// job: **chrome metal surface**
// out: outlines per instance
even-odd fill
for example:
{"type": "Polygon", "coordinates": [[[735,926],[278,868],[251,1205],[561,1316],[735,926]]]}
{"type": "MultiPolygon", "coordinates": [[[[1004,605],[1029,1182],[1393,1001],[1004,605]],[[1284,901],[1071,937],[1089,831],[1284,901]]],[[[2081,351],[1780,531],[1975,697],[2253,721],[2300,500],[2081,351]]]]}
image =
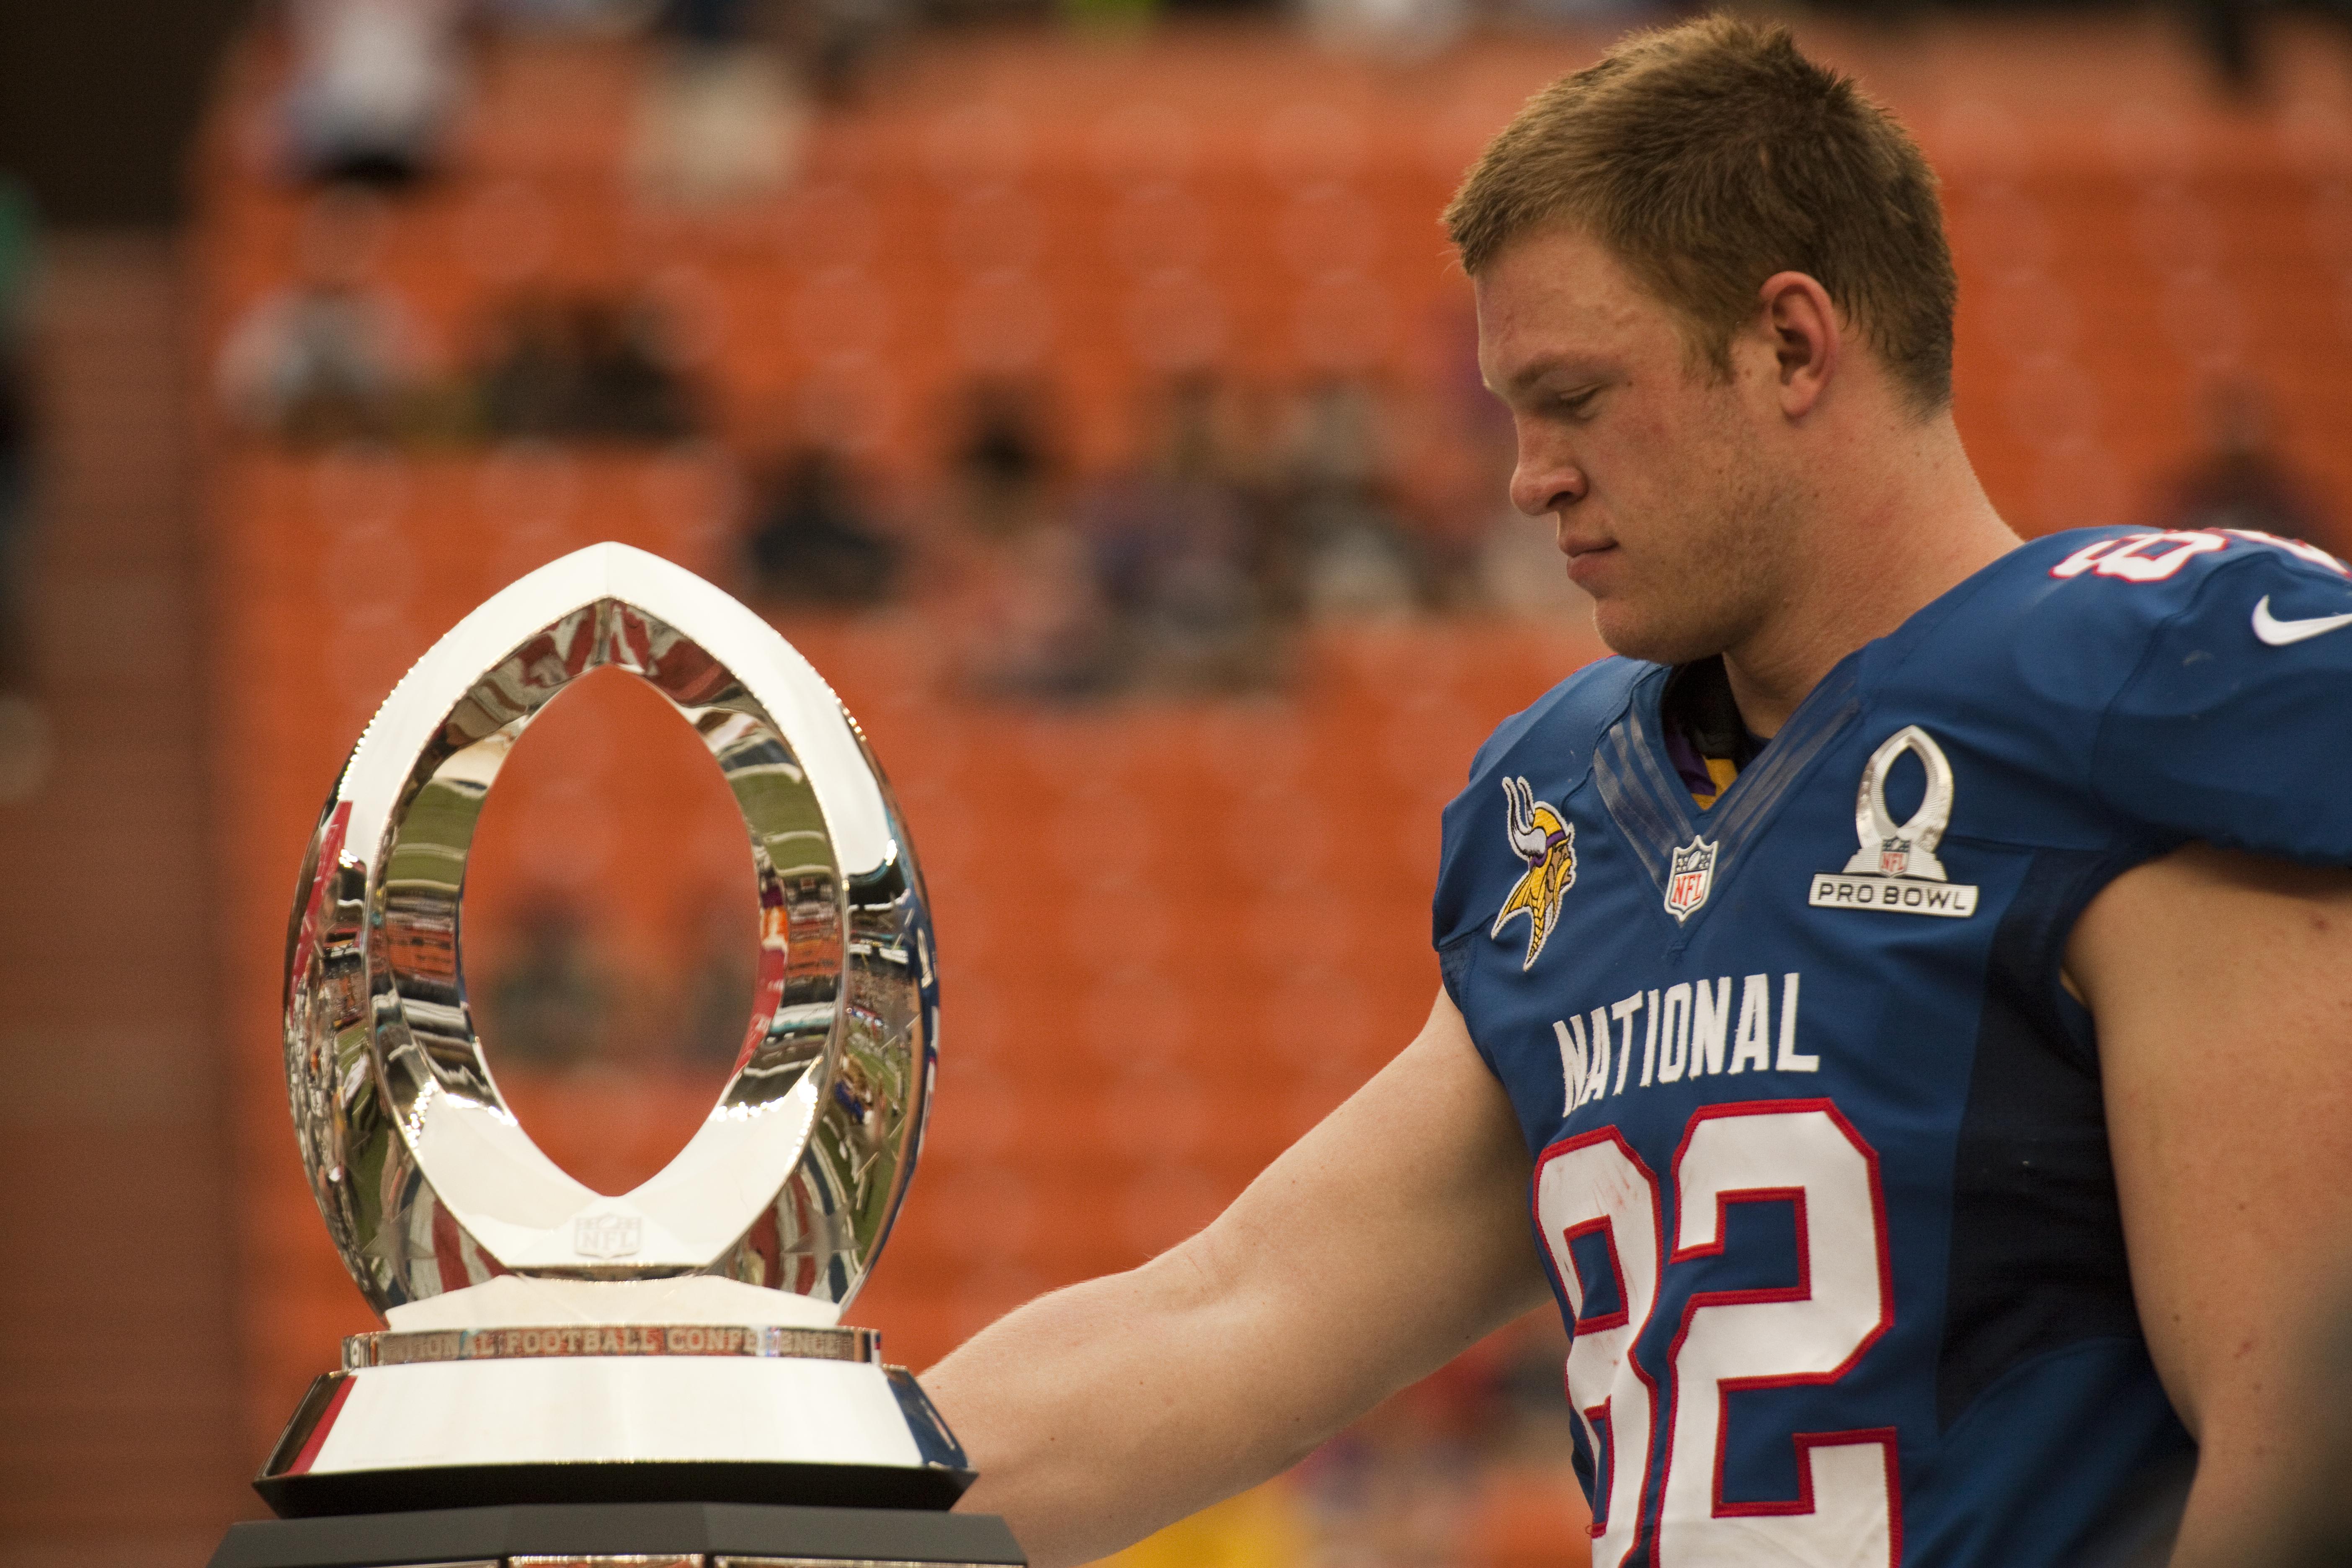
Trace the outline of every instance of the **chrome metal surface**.
{"type": "Polygon", "coordinates": [[[1954,774],[1947,756],[1932,736],[1916,725],[1907,725],[1888,737],[1870,756],[1857,794],[1855,817],[1859,847],[1845,868],[1847,874],[1880,874],[1947,881],[1946,871],[1934,853],[1949,824],[1954,796],[1954,774]],[[1914,754],[1923,767],[1925,785],[1920,804],[1910,818],[1899,825],[1893,820],[1885,792],[1895,763],[1906,751],[1914,754]]]}
{"type": "Polygon", "coordinates": [[[483,1484],[468,1488],[473,1501],[625,1500],[664,1493],[672,1500],[858,1502],[857,1491],[901,1499],[883,1506],[947,1507],[971,1479],[959,1450],[943,1458],[934,1433],[911,1422],[892,1371],[874,1363],[818,1358],[608,1355],[418,1362],[332,1373],[316,1381],[258,1479],[267,1499],[298,1512],[369,1511],[331,1502],[314,1506],[297,1494],[341,1490],[350,1502],[391,1482],[415,1500],[430,1498],[434,1473],[470,1472],[483,1484]],[[713,1466],[737,1473],[730,1478],[696,1475],[713,1466]]]}
{"type": "Polygon", "coordinates": [[[879,1361],[879,1335],[875,1331],[845,1327],[821,1329],[758,1325],[640,1325],[609,1326],[572,1324],[536,1327],[369,1332],[345,1338],[341,1363],[346,1370],[443,1362],[595,1356],[715,1356],[780,1357],[861,1362],[879,1361]]]}
{"type": "Polygon", "coordinates": [[[886,1365],[883,1373],[908,1432],[925,1463],[959,1470],[971,1468],[969,1458],[909,1369],[886,1365]]]}
{"type": "Polygon", "coordinates": [[[294,1120],[315,1196],[347,1267],[376,1310],[485,1281],[499,1272],[607,1279],[709,1272],[839,1305],[854,1295],[884,1241],[915,1160],[934,1068],[938,1013],[927,897],[897,808],[862,736],[826,683],[772,627],[715,587],[656,556],[609,542],[573,553],[512,584],[453,628],[403,679],[367,727],[322,811],[302,873],[288,948],[284,1040],[294,1120]],[[736,797],[751,840],[761,927],[758,996],[736,1069],[702,1127],[666,1168],[625,1195],[598,1195],[548,1161],[510,1114],[482,1054],[467,1005],[460,952],[460,901],[473,827],[500,765],[530,721],[570,684],[600,665],[626,670],[656,689],[705,742],[736,797]]]}

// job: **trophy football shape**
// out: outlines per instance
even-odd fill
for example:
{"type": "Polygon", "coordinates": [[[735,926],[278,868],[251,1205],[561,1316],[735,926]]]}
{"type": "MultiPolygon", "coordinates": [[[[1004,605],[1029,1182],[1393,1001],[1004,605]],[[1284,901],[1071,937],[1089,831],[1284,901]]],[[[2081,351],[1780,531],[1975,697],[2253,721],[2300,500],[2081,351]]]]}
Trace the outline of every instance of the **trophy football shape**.
{"type": "MultiPolygon", "coordinates": [[[[624,1505],[752,1505],[779,1515],[861,1510],[940,1531],[992,1525],[964,1545],[923,1550],[922,1561],[1019,1562],[1000,1523],[944,1514],[973,1474],[910,1373],[882,1364],[877,1334],[839,1321],[884,1243],[915,1164],[935,1069],[940,1010],[927,895],[903,824],[863,737],[829,687],[772,627],[713,585],[654,554],[606,542],[562,558],[503,589],[448,632],[402,679],[360,737],[321,814],[303,867],[287,949],[284,1046],[294,1123],[310,1185],[344,1265],[387,1327],[354,1336],[303,1399],[255,1483],[282,1522],[536,1510],[543,1522],[588,1504],[632,1561],[735,1563],[873,1560],[874,1551],[818,1552],[780,1539],[673,1541],[656,1557],[624,1505]],[[600,666],[628,671],[658,690],[704,742],[737,802],[750,839],[760,918],[755,1005],[731,1076],[699,1129],[667,1167],[628,1193],[605,1196],[575,1181],[539,1150],[504,1102],[467,1009],[458,931],[468,847],[488,792],[524,728],[565,687],[600,666]]],[[[622,1560],[539,1552],[530,1562],[622,1560]]]]}

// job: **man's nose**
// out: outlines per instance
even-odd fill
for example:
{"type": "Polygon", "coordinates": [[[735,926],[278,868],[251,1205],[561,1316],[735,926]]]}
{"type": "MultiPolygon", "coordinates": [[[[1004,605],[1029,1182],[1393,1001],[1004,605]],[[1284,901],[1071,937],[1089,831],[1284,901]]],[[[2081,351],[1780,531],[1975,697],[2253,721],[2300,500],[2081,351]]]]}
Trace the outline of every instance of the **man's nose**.
{"type": "Polygon", "coordinates": [[[1512,504],[1525,515],[1537,517],[1557,512],[1580,501],[1587,491],[1587,479],[1580,469],[1563,454],[1531,451],[1523,444],[1510,486],[1512,504]]]}

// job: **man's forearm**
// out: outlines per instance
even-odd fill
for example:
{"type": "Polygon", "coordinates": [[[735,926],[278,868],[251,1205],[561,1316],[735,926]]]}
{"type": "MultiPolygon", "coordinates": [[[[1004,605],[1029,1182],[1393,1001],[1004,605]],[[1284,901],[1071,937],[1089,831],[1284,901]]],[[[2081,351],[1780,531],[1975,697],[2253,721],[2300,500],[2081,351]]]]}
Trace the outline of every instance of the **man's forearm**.
{"type": "Polygon", "coordinates": [[[1142,1268],[1045,1297],[993,1326],[924,1375],[925,1384],[982,1474],[968,1506],[1003,1513],[1040,1568],[1094,1558],[1283,1469],[1353,1416],[1544,1299],[1549,1289],[1523,1218],[1529,1161],[1509,1103],[1475,1051],[1450,1002],[1441,995],[1422,1035],[1366,1086],[1268,1168],[1210,1228],[1142,1268]]]}
{"type": "Polygon", "coordinates": [[[1310,1449],[1326,1433],[1310,1414],[1269,1412],[1249,1398],[1245,1324],[1221,1305],[1196,1242],[1128,1273],[1101,1279],[1048,1295],[998,1321],[922,1376],[924,1384],[982,1475],[962,1506],[1005,1516],[1036,1568],[1091,1561],[1217,1500],[1277,1473],[1310,1449]]]}

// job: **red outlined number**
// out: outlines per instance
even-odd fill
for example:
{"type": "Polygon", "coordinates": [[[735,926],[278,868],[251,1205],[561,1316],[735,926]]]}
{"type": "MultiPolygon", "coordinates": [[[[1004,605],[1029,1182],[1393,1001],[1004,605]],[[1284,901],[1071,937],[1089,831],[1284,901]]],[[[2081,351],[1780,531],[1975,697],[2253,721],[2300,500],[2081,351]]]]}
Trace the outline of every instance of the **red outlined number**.
{"type": "Polygon", "coordinates": [[[1633,1550],[1643,1511],[1643,1485],[1656,1401],[1654,1384],[1631,1352],[1634,1339],[1652,1316],[1664,1244],[1657,1180],[1612,1127],[1564,1142],[1547,1151],[1534,1178],[1537,1216],[1576,1322],[1565,1374],[1570,1404],[1585,1427],[1590,1451],[1608,1473],[1597,1478],[1591,1561],[1596,1568],[1614,1568],[1633,1550]],[[1606,1255],[1616,1275],[1617,1310],[1586,1317],[1587,1287],[1570,1253],[1573,1241],[1596,1231],[1607,1236],[1606,1255]]]}
{"type": "Polygon", "coordinates": [[[1876,1156],[1828,1100],[1790,1100],[1706,1107],[1693,1115],[1674,1163],[1678,1227],[1669,1264],[1720,1254],[1733,1203],[1791,1202],[1796,1224],[1799,1280],[1790,1288],[1695,1293],[1686,1302],[1670,1357],[1673,1373],[1658,1555],[1660,1568],[1752,1563],[1768,1545],[1795,1561],[1895,1562],[1899,1559],[1894,1436],[1885,1429],[1795,1435],[1801,1495],[1789,1501],[1727,1502],[1723,1487],[1727,1395],[1737,1390],[1830,1384],[1843,1376],[1892,1324],[1893,1290],[1876,1156]]]}
{"type": "Polygon", "coordinates": [[[2050,569],[2050,576],[2067,580],[2088,574],[2136,583],[2161,582],[2169,579],[2195,556],[2225,550],[2236,540],[2276,549],[2341,576],[2352,575],[2352,568],[2326,551],[2306,542],[2255,530],[2221,529],[2141,532],[2096,540],[2067,556],[2050,569]]]}
{"type": "Polygon", "coordinates": [[[2140,533],[2095,541],[2073,553],[2049,570],[2053,577],[2072,578],[2086,573],[2138,583],[2168,580],[2195,555],[2224,550],[2230,542],[2216,531],[2185,531],[2140,533]]]}
{"type": "Polygon", "coordinates": [[[1724,1496],[1727,1394],[1738,1390],[1823,1384],[1841,1379],[1893,1324],[1891,1267],[1876,1154],[1829,1100],[1759,1101],[1703,1108],[1689,1121],[1671,1173],[1678,1218],[1672,1253],[1665,1253],[1657,1181],[1612,1127],[1582,1135],[1547,1151],[1534,1184],[1538,1223],[1577,1321],[1568,1367],[1569,1393],[1601,1465],[1595,1568],[1613,1568],[1634,1550],[1643,1512],[1654,1512],[1659,1568],[1695,1568],[1774,1560],[1897,1563],[1902,1550],[1896,1439],[1891,1427],[1791,1435],[1801,1489],[1793,1500],[1729,1501],[1724,1496]],[[1655,1311],[1661,1267],[1722,1253],[1731,1205],[1788,1203],[1794,1215],[1800,1275],[1793,1287],[1695,1293],[1685,1302],[1670,1352],[1663,1466],[1654,1486],[1647,1479],[1656,1389],[1631,1352],[1655,1311]],[[1622,1310],[1585,1319],[1585,1285],[1570,1254],[1573,1241],[1605,1229],[1622,1310]]]}

